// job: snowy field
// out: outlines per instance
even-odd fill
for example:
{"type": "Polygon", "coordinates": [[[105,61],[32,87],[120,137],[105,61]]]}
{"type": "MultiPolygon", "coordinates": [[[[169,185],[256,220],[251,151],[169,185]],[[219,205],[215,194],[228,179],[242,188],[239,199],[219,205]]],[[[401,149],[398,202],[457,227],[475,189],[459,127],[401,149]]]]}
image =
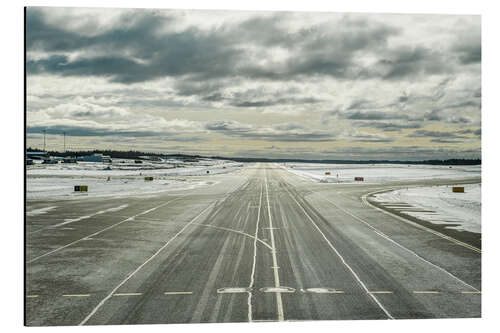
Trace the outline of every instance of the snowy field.
{"type": "Polygon", "coordinates": [[[402,189],[379,194],[373,196],[374,200],[383,203],[385,207],[396,209],[404,213],[433,223],[446,225],[450,228],[478,233],[481,232],[481,184],[472,184],[470,185],[456,185],[465,187],[465,193],[452,193],[452,186],[439,186],[402,189]]]}
{"type": "Polygon", "coordinates": [[[182,162],[178,161],[174,163],[145,161],[139,165],[132,160],[115,159],[112,164],[97,162],[80,162],[73,164],[67,163],[48,165],[38,163],[27,168],[27,191],[26,196],[27,200],[50,199],[71,199],[101,196],[128,196],[152,194],[170,191],[184,190],[213,185],[217,181],[210,179],[209,175],[228,173],[240,170],[243,164],[230,161],[214,160],[201,160],[197,162],[182,162]],[[74,192],[74,185],[88,185],[88,192],[74,192]],[[152,176],[154,181],[145,181],[144,177],[152,176]]]}
{"type": "Polygon", "coordinates": [[[405,180],[460,178],[467,178],[481,175],[481,166],[447,166],[384,164],[326,164],[304,163],[285,163],[280,166],[297,175],[314,181],[328,183],[383,183],[391,181],[405,180]],[[356,182],[353,177],[364,177],[364,182],[356,182]],[[325,175],[328,171],[331,175],[325,175]]]}

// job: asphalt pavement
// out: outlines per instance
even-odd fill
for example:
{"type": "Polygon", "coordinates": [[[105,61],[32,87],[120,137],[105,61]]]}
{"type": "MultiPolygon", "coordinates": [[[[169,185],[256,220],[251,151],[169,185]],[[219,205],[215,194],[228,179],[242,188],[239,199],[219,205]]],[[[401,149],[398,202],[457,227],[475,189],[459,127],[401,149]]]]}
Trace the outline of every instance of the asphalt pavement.
{"type": "MultiPolygon", "coordinates": [[[[144,196],[112,198],[83,198],[75,200],[29,201],[27,211],[41,210],[46,212],[26,217],[26,277],[25,322],[30,326],[128,324],[143,324],[318,320],[437,318],[468,318],[481,316],[481,260],[480,235],[461,235],[425,225],[425,221],[413,221],[390,215],[369,203],[369,193],[404,186],[463,183],[464,180],[432,180],[378,184],[320,184],[299,177],[274,164],[254,164],[227,175],[210,175],[213,185],[202,188],[144,196]]],[[[481,182],[477,177],[466,182],[481,182]]]]}

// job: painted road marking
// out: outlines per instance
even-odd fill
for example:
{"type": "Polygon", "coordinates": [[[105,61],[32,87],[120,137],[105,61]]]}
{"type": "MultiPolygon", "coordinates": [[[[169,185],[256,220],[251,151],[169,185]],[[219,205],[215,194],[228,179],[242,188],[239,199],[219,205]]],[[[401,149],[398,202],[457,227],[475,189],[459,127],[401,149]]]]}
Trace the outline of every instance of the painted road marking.
{"type": "Polygon", "coordinates": [[[27,295],[26,298],[37,298],[40,296],[38,295],[27,295]]]}
{"type": "Polygon", "coordinates": [[[190,291],[171,291],[169,292],[164,292],[165,295],[189,295],[194,293],[190,291]]]}
{"type": "Polygon", "coordinates": [[[429,291],[413,291],[413,293],[418,294],[437,294],[441,292],[439,291],[427,290],[429,291]]]}
{"type": "Polygon", "coordinates": [[[369,291],[369,293],[374,294],[391,294],[394,292],[390,291],[369,291]]]}
{"type": "Polygon", "coordinates": [[[217,289],[217,293],[246,293],[251,291],[252,289],[253,288],[239,287],[225,287],[227,288],[223,288],[217,289]]]}
{"type": "Polygon", "coordinates": [[[295,291],[295,289],[290,287],[278,286],[276,287],[266,287],[259,289],[261,292],[268,293],[294,293],[295,291]]]}
{"type": "Polygon", "coordinates": [[[344,291],[333,289],[335,288],[307,288],[305,290],[303,289],[300,290],[305,293],[326,294],[343,294],[344,292],[344,291]]]}
{"type": "Polygon", "coordinates": [[[143,294],[141,293],[117,293],[113,294],[113,296],[138,296],[143,294]]]}
{"type": "MultiPolygon", "coordinates": [[[[257,252],[257,243],[260,220],[261,209],[262,205],[263,187],[261,183],[259,201],[258,212],[255,231],[254,235],[253,252],[253,260],[249,286],[247,289],[252,290],[253,286],[254,286],[256,266],[257,252]]],[[[252,297],[252,295],[251,290],[248,294],[247,304],[248,310],[248,321],[251,322],[253,321],[252,297]]],[[[267,241],[267,239],[264,240],[267,241]]]]}
{"type": "MultiPolygon", "coordinates": [[[[81,326],[85,324],[104,304],[108,300],[110,299],[115,292],[139,271],[152,260],[160,253],[174,240],[182,233],[201,216],[207,211],[214,206],[214,202],[204,209],[196,216],[189,222],[178,232],[172,237],[161,247],[151,256],[134,270],[128,274],[126,278],[119,283],[113,290],[96,305],[93,309],[78,325],[81,326]]],[[[155,207],[155,209],[161,207],[162,205],[155,207]]]]}
{"type": "Polygon", "coordinates": [[[189,194],[184,195],[179,197],[168,201],[164,203],[150,209],[141,212],[135,215],[129,217],[117,223],[111,225],[101,230],[91,234],[84,237],[62,246],[38,256],[28,261],[27,263],[31,263],[54,253],[76,244],[87,239],[102,233],[115,227],[119,225],[130,221],[134,221],[136,217],[147,214],[170,203],[182,199],[189,194]]]}
{"type": "MultiPolygon", "coordinates": [[[[474,290],[478,290],[478,289],[467,283],[443,268],[427,260],[419,255],[415,252],[407,248],[401,244],[395,241],[391,238],[373,226],[369,223],[357,216],[353,214],[336,204],[332,201],[328,199],[325,199],[340,210],[349,215],[373,230],[376,234],[380,236],[402,249],[413,255],[422,261],[440,270],[449,276],[453,278],[461,283],[474,290]]],[[[366,198],[366,194],[362,198],[362,200],[367,206],[372,207],[379,211],[387,213],[387,212],[369,203],[366,198]]],[[[406,220],[395,215],[390,213],[388,214],[406,222],[406,220]]],[[[414,223],[415,225],[419,226],[418,224],[414,223]]],[[[376,191],[372,193],[377,193],[376,191]]]]}
{"type": "Polygon", "coordinates": [[[344,266],[349,270],[354,278],[359,284],[362,288],[374,301],[377,305],[386,315],[390,319],[395,319],[389,312],[373,294],[371,294],[366,286],[349,264],[348,264],[344,258],[340,253],[333,245],[330,241],[310,216],[287,188],[288,187],[284,187],[286,191],[289,195],[294,201],[317,230],[322,236],[323,238],[332,250],[337,256],[341,261],[344,266]]]}
{"type": "Polygon", "coordinates": [[[478,253],[482,253],[480,249],[476,247],[458,240],[454,238],[421,225],[405,218],[382,209],[376,206],[368,201],[367,197],[372,195],[397,189],[398,188],[391,188],[393,189],[372,192],[364,195],[361,198],[364,203],[368,206],[382,212],[383,213],[391,216],[401,221],[411,225],[415,227],[433,234],[437,236],[450,241],[454,243],[467,248],[473,251],[478,253]]]}
{"type": "MultiPolygon", "coordinates": [[[[275,240],[273,230],[272,217],[270,207],[269,195],[268,191],[267,172],[266,170],[265,179],[266,196],[268,215],[269,219],[269,223],[271,238],[272,254],[273,266],[276,267],[278,266],[277,262],[275,240]]],[[[277,306],[278,316],[278,321],[284,321],[284,314],[282,301],[280,292],[277,292],[276,295],[277,306]]],[[[274,268],[274,272],[275,288],[279,288],[280,284],[279,274],[278,269],[274,268]]]]}
{"type": "Polygon", "coordinates": [[[465,294],[481,294],[481,291],[463,291],[460,293],[465,294]]]}
{"type": "MultiPolygon", "coordinates": [[[[213,226],[213,225],[197,223],[192,223],[195,225],[211,228],[216,229],[232,232],[240,234],[253,239],[255,237],[256,237],[241,231],[236,230],[223,227],[213,226]]],[[[255,240],[259,242],[270,249],[271,250],[272,250],[271,246],[268,244],[263,240],[256,238],[255,240]]]]}
{"type": "Polygon", "coordinates": [[[88,297],[91,295],[89,294],[64,294],[61,296],[66,297],[88,297]]]}

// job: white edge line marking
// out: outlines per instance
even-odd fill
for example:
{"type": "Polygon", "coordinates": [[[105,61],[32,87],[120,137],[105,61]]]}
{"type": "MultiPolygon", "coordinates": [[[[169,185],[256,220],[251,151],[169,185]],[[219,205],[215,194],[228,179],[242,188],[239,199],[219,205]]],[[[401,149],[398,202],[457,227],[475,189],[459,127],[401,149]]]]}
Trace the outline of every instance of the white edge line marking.
{"type": "Polygon", "coordinates": [[[389,241],[402,249],[415,256],[422,261],[440,270],[461,283],[467,286],[476,291],[479,290],[454,275],[443,268],[425,259],[419,255],[415,252],[407,248],[401,244],[395,241],[379,230],[367,222],[339,206],[330,200],[325,198],[329,202],[337,208],[347,214],[364,224],[370,228],[378,235],[389,241]]]}
{"type": "Polygon", "coordinates": [[[310,216],[300,204],[293,196],[286,187],[284,187],[290,196],[296,203],[315,227],[325,240],[333,251],[335,252],[342,262],[348,269],[354,277],[355,279],[361,286],[365,291],[375,302],[386,315],[389,319],[395,319],[373,294],[371,294],[366,286],[359,277],[356,273],[347,263],[343,257],[333,245],[330,241],[313,220],[310,216]]]}
{"type": "Polygon", "coordinates": [[[111,298],[113,294],[133,276],[139,271],[148,263],[153,259],[161,252],[175,239],[186,229],[195,221],[201,216],[210,208],[214,206],[214,202],[204,209],[195,217],[188,223],[177,233],[171,238],[158,250],[149,258],[132,272],[123,280],[103,299],[99,303],[78,325],[80,326],[85,324],[97,311],[107,300],[111,298]]]}
{"type": "Polygon", "coordinates": [[[63,249],[88,239],[89,238],[95,236],[112,228],[126,222],[134,220],[137,217],[148,213],[164,206],[174,201],[182,199],[186,195],[170,200],[160,205],[147,210],[123,220],[117,223],[107,227],[99,231],[62,246],[32,259],[26,263],[31,263],[39,259],[59,251],[63,249]]]}
{"type": "Polygon", "coordinates": [[[252,298],[252,293],[251,291],[254,285],[255,277],[256,266],[257,252],[257,241],[260,219],[260,215],[262,202],[263,188],[262,184],[261,184],[259,200],[258,212],[255,232],[254,235],[254,241],[253,248],[254,246],[253,258],[252,269],[250,279],[249,287],[247,304],[248,306],[248,321],[251,322],[253,321],[252,298]]]}
{"type": "MultiPolygon", "coordinates": [[[[481,249],[466,243],[458,240],[452,237],[426,227],[385,210],[382,209],[370,203],[367,197],[378,193],[387,192],[385,190],[372,192],[365,194],[361,197],[363,202],[368,206],[382,212],[387,215],[389,215],[401,221],[411,225],[415,227],[433,234],[437,236],[452,242],[469,249],[481,254],[482,253],[481,249]]],[[[398,190],[398,188],[392,189],[386,190],[390,191],[398,190]]]]}
{"type": "MultiPolygon", "coordinates": [[[[266,196],[269,221],[271,237],[272,254],[275,285],[275,287],[279,287],[280,285],[279,273],[277,267],[278,267],[276,253],[276,249],[273,230],[272,219],[270,207],[267,178],[267,170],[265,170],[265,180],[266,196]]],[[[276,296],[278,316],[278,321],[284,321],[284,314],[281,293],[277,291],[276,296]]]]}

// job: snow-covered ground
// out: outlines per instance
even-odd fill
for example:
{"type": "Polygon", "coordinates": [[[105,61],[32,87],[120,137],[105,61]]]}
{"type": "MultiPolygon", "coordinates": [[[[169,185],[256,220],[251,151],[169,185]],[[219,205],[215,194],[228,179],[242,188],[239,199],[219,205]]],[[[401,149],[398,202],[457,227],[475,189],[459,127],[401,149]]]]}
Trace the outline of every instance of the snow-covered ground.
{"type": "Polygon", "coordinates": [[[328,164],[306,163],[285,163],[280,166],[295,174],[302,177],[319,182],[332,183],[382,183],[390,181],[427,179],[446,178],[464,178],[476,176],[480,176],[481,172],[481,166],[448,166],[385,164],[328,164]],[[364,182],[359,182],[354,181],[354,177],[364,177],[364,182]],[[330,172],[330,175],[326,175],[325,172],[330,172]]]}
{"type": "Polygon", "coordinates": [[[129,196],[151,194],[168,191],[192,189],[197,187],[213,185],[216,181],[210,178],[209,175],[233,172],[242,168],[243,164],[230,161],[214,160],[201,160],[197,162],[180,162],[172,163],[145,161],[139,164],[131,160],[117,160],[110,164],[95,162],[79,162],[75,164],[36,164],[27,168],[27,191],[26,196],[28,200],[47,199],[67,199],[102,196],[129,196]],[[88,192],[74,192],[74,185],[88,185],[88,192]],[[144,181],[147,176],[155,177],[153,181],[144,181]]]}
{"type": "Polygon", "coordinates": [[[452,193],[452,186],[439,186],[402,189],[374,195],[374,200],[382,203],[386,206],[397,210],[409,215],[434,223],[449,225],[446,227],[460,230],[464,230],[477,233],[481,232],[481,184],[471,184],[469,185],[454,185],[465,187],[465,193],[452,193]]]}

